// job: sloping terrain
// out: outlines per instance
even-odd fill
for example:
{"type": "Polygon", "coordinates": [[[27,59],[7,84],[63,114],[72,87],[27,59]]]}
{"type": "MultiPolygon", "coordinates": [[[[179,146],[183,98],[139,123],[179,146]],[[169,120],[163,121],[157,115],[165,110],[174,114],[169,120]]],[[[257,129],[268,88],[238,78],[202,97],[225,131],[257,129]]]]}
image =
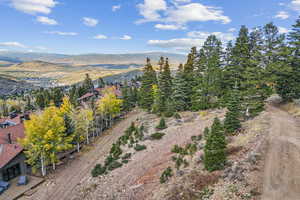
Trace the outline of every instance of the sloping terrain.
{"type": "Polygon", "coordinates": [[[35,86],[24,81],[20,81],[12,78],[13,77],[5,76],[1,76],[0,74],[0,96],[7,96],[19,93],[23,91],[25,91],[30,90],[35,88],[35,86]]]}
{"type": "Polygon", "coordinates": [[[160,140],[145,140],[141,143],[147,146],[146,150],[139,152],[134,151],[129,163],[105,175],[95,178],[91,178],[91,170],[97,163],[102,163],[109,152],[111,146],[124,132],[133,120],[138,125],[144,124],[146,128],[145,138],[149,138],[149,134],[155,132],[154,126],[158,124],[159,117],[139,111],[132,112],[122,121],[109,131],[95,143],[90,151],[83,153],[77,158],[61,166],[55,174],[49,175],[48,180],[41,186],[35,189],[34,195],[20,199],[41,200],[63,199],[81,200],[85,199],[92,200],[100,199],[105,200],[115,199],[120,200],[196,200],[200,199],[221,200],[234,200],[247,199],[256,200],[260,199],[267,200],[297,200],[300,194],[298,170],[300,166],[299,157],[299,143],[297,134],[299,133],[299,121],[284,111],[272,106],[268,105],[265,111],[255,118],[243,123],[243,129],[239,134],[228,137],[228,164],[224,170],[211,173],[204,170],[201,158],[204,141],[202,140],[199,145],[199,150],[193,158],[189,159],[189,166],[178,171],[174,169],[171,148],[176,144],[183,146],[190,141],[192,136],[201,134],[204,128],[211,125],[212,121],[215,117],[223,118],[225,110],[213,110],[206,112],[195,113],[189,112],[181,113],[182,120],[167,119],[168,128],[164,130],[165,136],[160,140]],[[173,167],[175,175],[165,184],[160,184],[159,179],[161,172],[169,166],[173,167]]]}
{"type": "Polygon", "coordinates": [[[92,79],[96,79],[100,77],[104,77],[121,74],[127,72],[134,71],[134,68],[122,69],[108,69],[103,67],[87,66],[76,66],[78,67],[62,64],[58,64],[40,61],[34,61],[28,62],[21,63],[6,67],[0,67],[0,75],[9,75],[18,79],[26,81],[38,86],[47,87],[56,85],[67,85],[77,83],[83,81],[87,72],[92,79]]]}

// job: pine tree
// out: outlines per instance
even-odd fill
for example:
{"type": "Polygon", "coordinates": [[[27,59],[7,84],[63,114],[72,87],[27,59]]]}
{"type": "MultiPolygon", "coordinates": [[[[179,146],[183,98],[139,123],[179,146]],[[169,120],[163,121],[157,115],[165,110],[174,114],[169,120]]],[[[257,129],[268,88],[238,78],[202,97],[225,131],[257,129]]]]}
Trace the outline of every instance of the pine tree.
{"type": "Polygon", "coordinates": [[[296,22],[288,36],[289,47],[285,49],[285,57],[286,57],[284,66],[285,66],[286,71],[285,71],[281,73],[280,74],[276,83],[276,88],[278,93],[285,101],[289,101],[293,99],[300,98],[300,43],[300,17],[299,17],[296,22]]]}
{"type": "Polygon", "coordinates": [[[94,90],[94,86],[92,80],[89,75],[90,74],[86,74],[86,76],[83,82],[83,85],[82,86],[85,92],[85,93],[90,92],[92,92],[94,90]]]}
{"type": "Polygon", "coordinates": [[[161,72],[160,71],[159,81],[158,100],[159,100],[158,105],[159,105],[158,110],[159,113],[163,113],[167,111],[167,105],[170,100],[170,99],[172,92],[172,80],[170,68],[168,60],[168,58],[166,58],[166,59],[161,72]]]}
{"type": "Polygon", "coordinates": [[[186,82],[185,79],[183,72],[183,66],[181,63],[180,65],[177,72],[175,77],[173,80],[173,87],[172,91],[173,91],[172,97],[174,106],[177,112],[178,111],[183,111],[187,109],[188,108],[187,101],[187,88],[189,87],[186,82]]]}
{"type": "Polygon", "coordinates": [[[207,38],[200,52],[198,63],[198,76],[196,80],[197,84],[193,89],[192,104],[192,109],[195,110],[212,108],[218,106],[218,100],[221,96],[222,93],[221,89],[222,79],[222,68],[221,70],[222,63],[221,59],[222,53],[222,45],[221,41],[217,39],[213,34],[207,38]]]}
{"type": "Polygon", "coordinates": [[[241,114],[240,109],[241,111],[240,104],[240,97],[237,89],[234,89],[228,102],[227,106],[228,112],[227,110],[226,116],[224,122],[224,127],[226,134],[233,133],[240,128],[241,128],[241,124],[240,120],[241,114]]]}
{"type": "Polygon", "coordinates": [[[192,51],[188,54],[188,58],[186,64],[184,65],[183,72],[183,76],[188,87],[186,87],[185,96],[186,94],[186,103],[188,107],[191,107],[191,103],[193,92],[193,88],[195,85],[195,76],[194,72],[197,59],[197,51],[196,47],[192,47],[191,50],[192,51]]]}
{"type": "Polygon", "coordinates": [[[147,64],[146,64],[144,69],[144,73],[141,79],[142,83],[139,94],[139,103],[141,107],[150,111],[151,108],[154,100],[152,94],[152,86],[157,83],[156,74],[150,62],[150,60],[151,59],[147,58],[147,64]]]}
{"type": "Polygon", "coordinates": [[[211,130],[206,139],[206,143],[204,149],[204,164],[205,168],[209,171],[213,171],[223,169],[225,165],[226,159],[226,140],[224,132],[224,130],[220,121],[218,118],[215,118],[214,122],[211,128],[211,130]]]}

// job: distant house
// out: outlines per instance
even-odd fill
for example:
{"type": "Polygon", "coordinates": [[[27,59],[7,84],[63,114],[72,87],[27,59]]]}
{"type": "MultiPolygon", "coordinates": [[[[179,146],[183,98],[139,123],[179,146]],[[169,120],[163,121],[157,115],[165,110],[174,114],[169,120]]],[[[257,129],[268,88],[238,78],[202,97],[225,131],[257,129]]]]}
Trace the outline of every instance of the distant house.
{"type": "Polygon", "coordinates": [[[25,136],[24,129],[24,125],[21,119],[20,123],[12,126],[9,126],[5,128],[0,128],[0,180],[7,181],[8,181],[21,175],[25,175],[27,172],[27,165],[25,162],[26,158],[24,153],[23,152],[23,148],[16,142],[20,138],[24,138],[25,136]]]}
{"type": "Polygon", "coordinates": [[[121,98],[122,97],[122,93],[120,89],[120,87],[112,86],[107,86],[104,88],[96,88],[92,91],[94,92],[89,92],[85,94],[79,98],[78,97],[78,101],[82,104],[83,104],[90,101],[93,98],[100,99],[104,95],[103,91],[108,88],[113,88],[113,90],[115,94],[118,98],[121,98]]]}

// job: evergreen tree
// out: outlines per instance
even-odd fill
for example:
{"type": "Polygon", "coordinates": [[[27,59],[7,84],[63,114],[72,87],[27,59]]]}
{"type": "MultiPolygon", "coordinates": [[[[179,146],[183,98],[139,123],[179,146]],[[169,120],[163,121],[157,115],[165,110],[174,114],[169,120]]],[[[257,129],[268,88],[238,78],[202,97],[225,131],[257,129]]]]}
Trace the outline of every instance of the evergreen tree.
{"type": "Polygon", "coordinates": [[[98,88],[104,88],[105,87],[105,83],[102,77],[100,77],[99,79],[98,77],[97,84],[98,88]]]}
{"type": "Polygon", "coordinates": [[[217,117],[215,119],[210,132],[206,138],[206,143],[204,149],[204,164],[205,168],[209,171],[219,170],[224,168],[226,160],[226,140],[224,132],[224,130],[220,121],[217,117]]]}
{"type": "Polygon", "coordinates": [[[218,106],[218,100],[222,93],[221,89],[222,79],[222,68],[221,70],[222,63],[221,59],[222,53],[222,45],[221,41],[217,39],[213,34],[207,38],[200,52],[198,63],[198,72],[199,76],[196,80],[197,84],[193,89],[192,104],[192,109],[195,110],[212,108],[218,106]]]}
{"type": "Polygon", "coordinates": [[[183,111],[187,109],[188,108],[187,99],[187,92],[189,87],[186,82],[185,79],[183,72],[183,66],[181,63],[174,79],[173,80],[173,87],[172,91],[173,91],[172,97],[175,109],[177,110],[175,111],[183,111]]]}
{"type": "Polygon", "coordinates": [[[83,82],[83,85],[82,86],[85,92],[85,93],[90,92],[92,92],[94,90],[94,86],[92,81],[89,75],[90,74],[86,74],[86,76],[83,82]]]}
{"type": "Polygon", "coordinates": [[[150,60],[151,59],[147,58],[147,64],[146,64],[144,69],[144,73],[141,79],[142,83],[140,90],[139,97],[139,103],[141,106],[141,107],[150,111],[151,108],[153,103],[152,86],[157,83],[156,74],[150,62],[150,60]]]}
{"type": "Polygon", "coordinates": [[[224,122],[224,127],[226,134],[233,133],[240,128],[241,128],[240,118],[241,116],[240,109],[241,111],[240,104],[240,96],[237,89],[234,89],[228,102],[227,106],[228,112],[227,110],[226,116],[224,122]]]}
{"type": "Polygon", "coordinates": [[[195,85],[195,76],[194,72],[197,59],[197,51],[196,47],[192,47],[191,50],[192,51],[188,54],[188,58],[186,63],[184,66],[183,70],[183,74],[186,84],[190,87],[186,87],[185,96],[186,94],[186,102],[188,107],[191,107],[191,103],[193,92],[193,88],[195,85]]]}
{"type": "Polygon", "coordinates": [[[285,101],[289,101],[293,99],[300,98],[300,43],[300,16],[297,20],[295,25],[293,25],[292,31],[288,34],[289,46],[285,52],[286,61],[284,66],[285,66],[286,71],[280,73],[280,74],[276,83],[276,88],[278,93],[285,101]]]}
{"type": "Polygon", "coordinates": [[[166,58],[166,60],[163,66],[163,68],[161,72],[160,71],[159,82],[158,101],[158,105],[159,105],[158,109],[159,113],[163,113],[166,112],[167,108],[167,104],[170,100],[170,99],[172,92],[172,80],[170,68],[168,60],[168,58],[166,58]]]}

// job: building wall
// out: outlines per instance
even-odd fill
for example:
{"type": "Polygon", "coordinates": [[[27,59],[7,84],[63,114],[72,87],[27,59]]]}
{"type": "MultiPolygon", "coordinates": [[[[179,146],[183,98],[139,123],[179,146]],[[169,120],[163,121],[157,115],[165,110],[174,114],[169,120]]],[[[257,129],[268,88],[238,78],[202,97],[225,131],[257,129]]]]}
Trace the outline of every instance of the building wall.
{"type": "Polygon", "coordinates": [[[21,174],[24,175],[28,174],[27,173],[27,166],[25,162],[26,158],[23,152],[19,154],[12,160],[6,165],[2,168],[0,170],[0,180],[3,180],[3,171],[19,163],[20,165],[21,174]]]}

